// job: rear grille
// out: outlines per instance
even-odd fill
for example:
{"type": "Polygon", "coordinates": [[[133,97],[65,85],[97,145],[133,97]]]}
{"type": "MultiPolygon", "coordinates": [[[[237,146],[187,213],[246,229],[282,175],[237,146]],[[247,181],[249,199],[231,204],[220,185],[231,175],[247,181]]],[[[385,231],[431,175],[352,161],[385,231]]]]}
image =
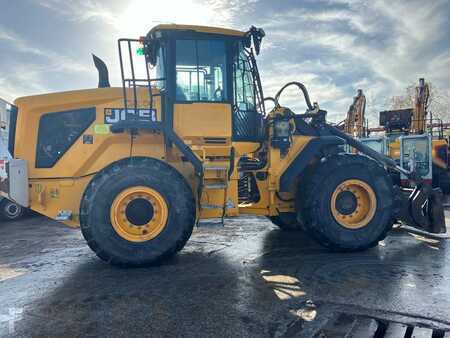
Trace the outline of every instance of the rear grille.
{"type": "Polygon", "coordinates": [[[238,141],[248,141],[255,142],[261,140],[263,133],[263,122],[261,114],[260,114],[255,111],[244,111],[235,109],[233,116],[233,140],[238,141]]]}

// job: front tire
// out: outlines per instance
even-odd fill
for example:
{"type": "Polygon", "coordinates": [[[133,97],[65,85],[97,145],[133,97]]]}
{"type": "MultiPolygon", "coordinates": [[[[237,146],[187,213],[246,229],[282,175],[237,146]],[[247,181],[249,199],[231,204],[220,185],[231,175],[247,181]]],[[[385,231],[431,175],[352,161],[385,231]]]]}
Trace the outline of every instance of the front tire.
{"type": "Polygon", "coordinates": [[[193,193],[183,176],[177,171],[165,163],[155,159],[143,158],[134,158],[115,163],[97,175],[89,185],[82,199],[80,214],[80,222],[83,235],[91,249],[103,260],[115,265],[128,266],[145,266],[155,264],[173,255],[184,247],[191,234],[195,221],[196,209],[193,193]]]}
{"type": "Polygon", "coordinates": [[[299,199],[304,201],[300,212],[305,217],[305,221],[308,232],[322,245],[336,251],[361,251],[374,246],[385,237],[392,226],[393,200],[393,185],[390,177],[384,168],[370,158],[359,155],[342,154],[332,156],[323,160],[319,165],[306,184],[306,189],[299,188],[299,199]]]}

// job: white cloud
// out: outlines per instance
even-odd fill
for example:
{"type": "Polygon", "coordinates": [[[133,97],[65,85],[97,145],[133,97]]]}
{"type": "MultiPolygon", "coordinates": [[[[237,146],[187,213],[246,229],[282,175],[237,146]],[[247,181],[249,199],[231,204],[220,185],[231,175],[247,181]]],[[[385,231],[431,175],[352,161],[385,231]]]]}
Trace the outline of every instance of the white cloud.
{"type": "Polygon", "coordinates": [[[234,23],[239,23],[242,15],[251,11],[259,0],[168,0],[156,3],[146,0],[135,0],[123,2],[120,7],[113,9],[104,5],[104,2],[93,0],[75,0],[71,1],[57,0],[39,0],[38,3],[42,6],[65,16],[68,20],[81,22],[94,21],[100,21],[114,29],[114,31],[125,36],[138,36],[146,34],[152,26],[162,23],[191,24],[202,25],[228,26],[234,23]]]}
{"type": "Polygon", "coordinates": [[[60,0],[38,0],[38,4],[61,15],[65,16],[67,20],[82,22],[93,20],[98,20],[111,25],[118,25],[119,23],[114,12],[107,7],[102,2],[90,0],[74,0],[70,1],[60,0]]]}
{"type": "MultiPolygon", "coordinates": [[[[312,66],[308,68],[311,73],[324,76],[327,65],[331,65],[328,71],[331,76],[338,76],[339,71],[354,81],[348,85],[342,83],[342,79],[336,82],[341,90],[336,92],[335,103],[343,99],[339,95],[344,91],[349,97],[349,102],[356,87],[362,87],[372,97],[373,109],[386,108],[387,97],[402,91],[409,84],[424,76],[432,82],[442,87],[447,87],[450,80],[449,68],[450,62],[450,52],[439,53],[435,52],[444,46],[441,42],[448,32],[448,2],[441,0],[432,2],[414,1],[351,1],[331,0],[332,5],[329,9],[324,1],[320,7],[312,9],[307,6],[278,12],[266,20],[265,24],[270,34],[269,39],[275,39],[280,46],[289,46],[289,53],[298,53],[300,58],[306,55],[312,66]],[[330,61],[338,59],[338,73],[330,61]],[[316,49],[314,55],[307,55],[310,49],[316,49]],[[321,62],[315,62],[313,58],[318,58],[321,62]],[[339,8],[334,5],[344,5],[339,8]]],[[[291,61],[301,67],[305,61],[291,61]]],[[[315,81],[328,82],[318,77],[315,81]]]]}
{"type": "Polygon", "coordinates": [[[15,33],[0,26],[0,42],[8,44],[15,54],[20,55],[32,55],[46,61],[22,64],[12,61],[8,69],[2,72],[0,79],[0,96],[4,97],[10,100],[18,96],[47,92],[50,89],[42,84],[50,73],[56,73],[58,72],[68,74],[90,73],[92,69],[86,65],[75,60],[65,55],[54,51],[54,50],[42,48],[24,39],[15,33]]]}
{"type": "Polygon", "coordinates": [[[18,66],[14,68],[13,74],[10,76],[0,76],[0,97],[8,101],[8,102],[12,102],[18,95],[24,95],[36,93],[42,93],[47,92],[48,88],[40,84],[42,79],[36,71],[30,70],[30,68],[26,66],[22,66],[18,65],[18,66]]]}
{"type": "MultiPolygon", "coordinates": [[[[450,59],[450,51],[443,41],[448,31],[448,1],[442,0],[427,2],[416,0],[407,1],[319,0],[306,0],[288,6],[284,3],[261,0],[166,0],[155,5],[154,1],[136,0],[110,4],[97,0],[39,0],[40,5],[76,23],[91,24],[101,23],[96,39],[103,39],[113,46],[117,37],[135,37],[146,34],[151,27],[160,23],[201,24],[245,29],[251,24],[262,26],[267,34],[260,59],[260,69],[266,94],[271,95],[289,80],[301,80],[309,87],[313,100],[318,100],[323,108],[345,115],[357,88],[362,88],[370,99],[368,109],[375,118],[377,109],[384,109],[388,97],[401,93],[405,87],[419,77],[424,76],[440,87],[448,88],[450,59]]],[[[16,50],[23,50],[48,59],[48,64],[57,65],[51,69],[63,72],[84,71],[92,72],[92,66],[81,64],[52,51],[45,50],[20,39],[15,35],[0,29],[0,39],[15,46],[16,50]]],[[[116,61],[113,65],[111,75],[114,80],[118,74],[116,54],[110,56],[112,49],[98,51],[100,56],[105,55],[116,61]]],[[[301,107],[296,94],[289,92],[285,99],[286,103],[301,107]]],[[[41,69],[37,67],[32,71],[30,80],[39,82],[41,69]]]]}
{"type": "MultiPolygon", "coordinates": [[[[334,121],[340,118],[337,116],[342,110],[346,110],[351,101],[347,99],[343,89],[338,87],[330,78],[321,76],[309,71],[312,62],[307,61],[303,63],[298,64],[281,61],[272,63],[270,68],[261,71],[262,82],[265,96],[274,96],[285,83],[292,81],[299,81],[305,84],[308,90],[312,102],[318,102],[323,109],[330,109],[329,117],[334,121]]],[[[285,106],[289,107],[298,113],[303,113],[306,108],[302,94],[296,87],[285,90],[280,99],[280,103],[285,106]]]]}

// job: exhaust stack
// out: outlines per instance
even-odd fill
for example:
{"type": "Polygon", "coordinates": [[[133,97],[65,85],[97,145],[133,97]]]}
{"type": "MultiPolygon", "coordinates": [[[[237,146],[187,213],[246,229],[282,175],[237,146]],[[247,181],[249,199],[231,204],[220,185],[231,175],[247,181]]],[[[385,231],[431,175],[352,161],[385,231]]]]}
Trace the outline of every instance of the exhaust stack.
{"type": "Polygon", "coordinates": [[[98,88],[105,88],[110,87],[108,70],[106,64],[100,58],[93,54],[92,55],[94,63],[94,64],[98,71],[99,79],[98,88]]]}

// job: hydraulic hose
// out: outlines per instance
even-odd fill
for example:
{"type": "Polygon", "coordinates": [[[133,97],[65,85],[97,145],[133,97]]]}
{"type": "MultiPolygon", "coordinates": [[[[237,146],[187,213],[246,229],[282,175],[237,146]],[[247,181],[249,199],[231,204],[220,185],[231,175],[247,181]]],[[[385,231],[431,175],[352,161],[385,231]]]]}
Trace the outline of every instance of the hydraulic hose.
{"type": "Polygon", "coordinates": [[[312,104],[310,99],[309,94],[306,88],[302,83],[293,81],[295,82],[290,82],[284,85],[277,93],[274,98],[275,105],[279,108],[279,100],[280,96],[285,89],[291,86],[295,86],[301,90],[304,96],[305,101],[309,110],[313,110],[314,108],[312,104]]]}
{"type": "MultiPolygon", "coordinates": [[[[322,128],[326,130],[331,134],[339,137],[343,139],[352,147],[375,160],[384,164],[388,167],[394,170],[403,174],[412,180],[417,180],[415,172],[411,172],[401,167],[391,158],[379,153],[350,136],[334,127],[326,123],[323,123],[322,128]]],[[[314,111],[315,107],[311,103],[310,97],[308,92],[306,88],[302,83],[293,81],[286,84],[278,91],[273,100],[276,107],[279,107],[279,100],[280,96],[286,88],[291,86],[295,86],[301,90],[303,94],[306,103],[310,112],[314,111]]],[[[308,113],[304,115],[311,115],[312,118],[318,113],[308,113]]]]}
{"type": "Polygon", "coordinates": [[[276,106],[276,102],[274,98],[272,97],[265,97],[263,100],[263,102],[269,101],[274,103],[276,106]]]}

